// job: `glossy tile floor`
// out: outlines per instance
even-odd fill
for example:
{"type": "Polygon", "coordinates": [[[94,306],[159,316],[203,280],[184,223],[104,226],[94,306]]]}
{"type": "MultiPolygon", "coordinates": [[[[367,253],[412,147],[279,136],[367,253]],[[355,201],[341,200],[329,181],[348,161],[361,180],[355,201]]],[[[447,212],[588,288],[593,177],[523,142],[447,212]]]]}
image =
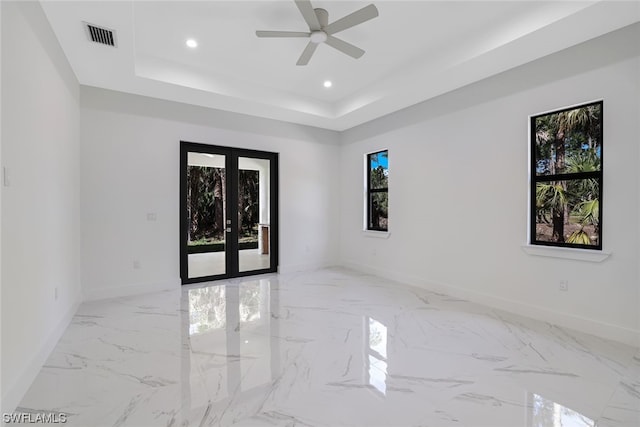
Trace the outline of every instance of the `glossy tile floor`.
{"type": "Polygon", "coordinates": [[[188,287],[175,291],[83,304],[18,409],[25,412],[55,411],[68,414],[68,426],[331,426],[604,427],[640,427],[640,353],[636,349],[431,292],[340,269],[331,269],[295,275],[274,275],[188,287]]]}

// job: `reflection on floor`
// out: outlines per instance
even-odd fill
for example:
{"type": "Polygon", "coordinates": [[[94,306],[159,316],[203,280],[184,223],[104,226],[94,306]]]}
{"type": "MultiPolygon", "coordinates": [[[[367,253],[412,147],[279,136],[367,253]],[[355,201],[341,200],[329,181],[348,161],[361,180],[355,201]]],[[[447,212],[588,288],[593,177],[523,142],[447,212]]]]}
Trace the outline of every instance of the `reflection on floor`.
{"type": "Polygon", "coordinates": [[[329,269],[306,274],[271,275],[190,286],[174,291],[84,304],[17,409],[24,412],[53,411],[68,414],[68,425],[79,426],[348,426],[585,427],[634,427],[640,426],[640,354],[637,349],[431,292],[340,269],[329,269]]]}
{"type": "MultiPolygon", "coordinates": [[[[225,252],[209,252],[211,253],[189,254],[188,257],[189,278],[209,276],[221,274],[225,274],[225,252]]],[[[239,251],[239,271],[251,271],[255,270],[266,269],[270,267],[270,259],[269,255],[264,255],[259,252],[259,249],[244,249],[239,251]]]]}

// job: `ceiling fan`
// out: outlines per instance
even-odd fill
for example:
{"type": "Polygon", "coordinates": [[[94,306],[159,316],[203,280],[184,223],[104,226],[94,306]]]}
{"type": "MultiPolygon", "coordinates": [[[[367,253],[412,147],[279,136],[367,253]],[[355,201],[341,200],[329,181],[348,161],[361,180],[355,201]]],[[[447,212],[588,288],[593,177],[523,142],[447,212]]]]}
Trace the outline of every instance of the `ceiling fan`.
{"type": "Polygon", "coordinates": [[[314,9],[309,0],[294,0],[304,19],[309,27],[309,32],[279,31],[256,31],[257,37],[275,38],[304,37],[311,38],[295,65],[307,65],[316,49],[320,43],[324,43],[356,59],[361,57],[365,51],[332,35],[372,19],[378,16],[378,11],[375,5],[371,4],[348,15],[330,24],[328,22],[328,13],[325,9],[319,8],[314,9]]]}

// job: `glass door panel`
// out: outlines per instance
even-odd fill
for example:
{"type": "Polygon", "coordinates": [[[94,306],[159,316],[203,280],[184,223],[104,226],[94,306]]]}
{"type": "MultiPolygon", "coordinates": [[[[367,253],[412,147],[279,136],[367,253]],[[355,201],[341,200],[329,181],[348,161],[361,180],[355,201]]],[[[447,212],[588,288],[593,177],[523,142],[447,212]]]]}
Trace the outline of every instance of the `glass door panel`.
{"type": "Polygon", "coordinates": [[[239,272],[269,269],[271,265],[270,231],[271,233],[270,220],[271,208],[270,203],[271,197],[270,193],[271,185],[270,180],[271,174],[270,159],[246,157],[238,157],[238,164],[238,244],[238,262],[239,272]]]}
{"type": "Polygon", "coordinates": [[[180,276],[184,284],[277,271],[278,259],[278,190],[278,157],[276,153],[194,143],[182,141],[180,152],[180,204],[180,276]]]}
{"type": "Polygon", "coordinates": [[[227,273],[226,249],[227,245],[226,237],[227,219],[226,182],[227,178],[226,167],[226,156],[221,154],[194,152],[187,152],[187,186],[186,190],[188,223],[187,236],[188,278],[192,278],[223,275],[227,273]]]}

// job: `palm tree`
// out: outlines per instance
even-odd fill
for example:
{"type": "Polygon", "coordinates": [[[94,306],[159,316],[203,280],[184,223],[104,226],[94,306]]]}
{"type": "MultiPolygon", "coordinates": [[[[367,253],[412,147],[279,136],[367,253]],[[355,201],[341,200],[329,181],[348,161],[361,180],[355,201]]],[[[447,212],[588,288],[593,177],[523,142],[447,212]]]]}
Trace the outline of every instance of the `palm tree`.
{"type": "Polygon", "coordinates": [[[564,209],[568,201],[568,195],[566,189],[561,184],[555,183],[537,183],[536,188],[536,209],[542,220],[549,223],[549,216],[553,217],[554,212],[557,212],[564,209]]]}
{"type": "Polygon", "coordinates": [[[572,222],[578,223],[581,225],[580,229],[573,232],[567,240],[568,243],[581,244],[587,245],[592,244],[590,236],[584,231],[584,227],[588,225],[593,225],[594,227],[596,236],[599,236],[599,201],[597,198],[592,200],[586,200],[578,204],[572,212],[571,217],[572,222]]]}

